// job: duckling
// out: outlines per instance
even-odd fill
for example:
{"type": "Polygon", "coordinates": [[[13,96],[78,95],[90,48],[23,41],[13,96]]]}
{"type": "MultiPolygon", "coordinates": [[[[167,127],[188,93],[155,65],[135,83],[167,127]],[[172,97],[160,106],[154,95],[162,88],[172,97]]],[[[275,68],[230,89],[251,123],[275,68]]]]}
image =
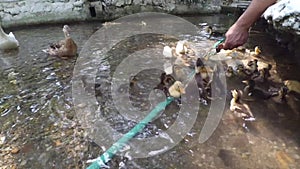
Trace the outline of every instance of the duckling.
{"type": "Polygon", "coordinates": [[[300,82],[295,80],[286,80],[285,79],[284,84],[288,89],[288,92],[295,92],[299,94],[300,94],[300,82]]]}
{"type": "Polygon", "coordinates": [[[232,49],[235,51],[243,53],[246,53],[246,49],[247,51],[246,47],[242,46],[237,46],[239,47],[232,49]]]}
{"type": "Polygon", "coordinates": [[[243,79],[248,79],[249,77],[249,75],[245,70],[244,66],[241,64],[237,66],[237,71],[236,69],[237,76],[243,79]]]}
{"type": "Polygon", "coordinates": [[[174,49],[169,46],[165,46],[163,50],[163,55],[167,58],[171,58],[176,56],[175,51],[175,49],[174,49]]]}
{"type": "Polygon", "coordinates": [[[263,67],[264,73],[264,77],[267,78],[271,77],[270,69],[271,70],[272,69],[272,65],[270,64],[268,64],[268,66],[264,68],[263,67]]]}
{"type": "Polygon", "coordinates": [[[270,71],[272,67],[272,65],[270,64],[268,64],[268,67],[260,69],[259,71],[258,69],[258,73],[252,75],[251,78],[253,80],[256,82],[258,82],[262,83],[266,81],[266,79],[267,81],[269,77],[271,77],[270,71]]]}
{"type": "Polygon", "coordinates": [[[228,68],[227,68],[225,73],[226,77],[230,78],[234,76],[234,71],[232,67],[233,66],[228,66],[228,68]]]}
{"type": "Polygon", "coordinates": [[[278,93],[278,96],[273,98],[273,100],[277,103],[284,103],[288,100],[286,100],[286,96],[288,91],[288,89],[286,86],[282,86],[277,93],[278,93]]]}
{"type": "Polygon", "coordinates": [[[260,48],[257,46],[255,47],[253,52],[250,52],[250,55],[254,56],[258,56],[261,52],[260,48]]]}
{"type": "Polygon", "coordinates": [[[212,73],[214,72],[209,66],[205,66],[201,59],[199,57],[196,62],[195,69],[195,73],[198,74],[196,73],[200,74],[204,82],[209,83],[211,76],[212,78],[212,73]]]}
{"type": "Polygon", "coordinates": [[[225,29],[222,29],[222,27],[214,27],[214,28],[211,26],[207,26],[206,28],[206,32],[210,35],[209,36],[208,38],[215,37],[223,37],[226,31],[225,29]]]}
{"type": "Polygon", "coordinates": [[[255,85],[255,81],[251,79],[250,80],[246,80],[242,81],[246,85],[243,91],[244,92],[244,96],[250,96],[251,98],[258,99],[268,99],[272,97],[277,95],[277,94],[264,91],[261,89],[256,88],[255,85]]]}
{"type": "Polygon", "coordinates": [[[5,33],[2,28],[0,24],[0,49],[2,50],[6,50],[15,49],[19,47],[19,43],[18,41],[15,37],[13,33],[11,32],[8,34],[5,33]]]}
{"type": "Polygon", "coordinates": [[[257,65],[258,61],[259,60],[255,59],[253,60],[248,62],[247,65],[247,69],[245,69],[246,73],[249,75],[257,74],[258,72],[258,63],[257,65]]]}
{"type": "Polygon", "coordinates": [[[43,50],[44,52],[50,54],[48,55],[63,57],[68,57],[75,56],[77,53],[77,46],[76,44],[70,36],[69,32],[70,30],[69,26],[68,25],[64,25],[63,27],[63,31],[65,36],[65,39],[61,41],[60,42],[53,45],[51,45],[49,49],[43,50]]]}
{"type": "Polygon", "coordinates": [[[182,94],[185,94],[185,89],[183,84],[179,81],[175,81],[173,85],[169,87],[168,91],[170,96],[174,97],[175,98],[180,98],[182,94]]]}
{"type": "Polygon", "coordinates": [[[248,105],[244,103],[242,103],[240,97],[241,97],[239,92],[236,90],[231,90],[232,97],[233,97],[230,102],[230,111],[237,117],[242,119],[243,121],[242,127],[243,126],[247,131],[248,129],[248,127],[247,127],[245,122],[248,121],[254,121],[255,119],[255,118],[248,105]]]}
{"type": "Polygon", "coordinates": [[[185,40],[181,41],[178,41],[176,47],[175,51],[177,55],[179,55],[186,54],[188,50],[188,42],[185,40]]]}
{"type": "Polygon", "coordinates": [[[130,80],[129,86],[132,87],[134,87],[138,81],[139,80],[135,77],[137,76],[132,76],[131,75],[130,80]]]}
{"type": "Polygon", "coordinates": [[[198,58],[196,62],[195,71],[195,75],[194,77],[198,87],[199,93],[199,100],[203,102],[204,102],[204,99],[207,99],[207,92],[205,88],[203,79],[201,73],[198,68],[198,67],[203,66],[204,66],[204,65],[200,58],[198,58]]]}
{"type": "Polygon", "coordinates": [[[176,81],[174,77],[170,75],[165,73],[166,72],[163,72],[160,77],[160,83],[153,89],[159,89],[163,91],[167,96],[168,94],[168,90],[175,82],[176,81]]]}

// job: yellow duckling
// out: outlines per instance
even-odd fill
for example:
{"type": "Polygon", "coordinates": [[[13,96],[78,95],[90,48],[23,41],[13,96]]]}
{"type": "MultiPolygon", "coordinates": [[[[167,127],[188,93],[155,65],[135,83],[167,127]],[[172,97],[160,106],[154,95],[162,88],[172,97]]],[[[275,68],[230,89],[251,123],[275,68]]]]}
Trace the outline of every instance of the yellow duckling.
{"type": "Polygon", "coordinates": [[[208,66],[205,66],[199,57],[196,62],[195,69],[195,73],[197,74],[201,74],[202,79],[206,82],[208,83],[214,72],[215,71],[208,66]]]}
{"type": "Polygon", "coordinates": [[[43,50],[44,52],[50,54],[48,55],[63,57],[71,57],[76,55],[77,53],[77,46],[73,39],[70,36],[69,31],[71,30],[68,25],[64,25],[63,28],[63,30],[65,37],[66,38],[58,43],[51,45],[49,49],[45,50],[43,50]]]}
{"type": "Polygon", "coordinates": [[[253,52],[250,52],[250,55],[255,56],[259,56],[257,55],[261,54],[261,49],[257,46],[255,47],[253,52]]]}
{"type": "Polygon", "coordinates": [[[288,89],[288,92],[292,92],[292,91],[297,93],[300,94],[300,82],[295,80],[286,80],[285,79],[284,84],[288,89]]]}
{"type": "Polygon", "coordinates": [[[175,51],[177,55],[182,55],[187,53],[188,49],[188,42],[185,40],[181,41],[178,41],[176,47],[175,51]]]}
{"type": "Polygon", "coordinates": [[[0,49],[3,50],[15,49],[19,47],[19,43],[12,32],[11,32],[8,34],[5,33],[2,28],[0,24],[0,49]]]}
{"type": "Polygon", "coordinates": [[[163,55],[167,58],[169,58],[176,57],[175,48],[171,48],[170,46],[165,46],[163,50],[163,55]]]}
{"type": "Polygon", "coordinates": [[[247,104],[242,103],[240,97],[241,97],[239,92],[236,90],[231,90],[232,97],[233,97],[230,102],[230,111],[237,117],[242,119],[243,121],[243,127],[248,130],[248,129],[245,122],[248,121],[254,121],[255,119],[252,112],[247,104]]]}
{"type": "Polygon", "coordinates": [[[169,87],[171,88],[168,89],[168,91],[170,95],[171,96],[175,98],[181,98],[179,97],[183,94],[185,94],[185,89],[183,84],[179,81],[175,81],[173,85],[169,87]]]}

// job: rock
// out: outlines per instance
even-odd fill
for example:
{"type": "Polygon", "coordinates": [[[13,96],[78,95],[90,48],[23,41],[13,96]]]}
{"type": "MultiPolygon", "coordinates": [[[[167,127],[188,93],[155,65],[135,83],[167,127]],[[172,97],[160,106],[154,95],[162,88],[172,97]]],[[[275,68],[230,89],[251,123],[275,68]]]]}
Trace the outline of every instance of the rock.
{"type": "Polygon", "coordinates": [[[299,12],[300,1],[294,0],[281,0],[267,9],[263,14],[264,18],[272,23],[275,29],[282,30],[282,31],[291,32],[291,33],[300,35],[300,10],[299,12]]]}
{"type": "Polygon", "coordinates": [[[20,149],[18,148],[13,148],[11,151],[12,154],[16,154],[19,153],[20,149]]]}
{"type": "Polygon", "coordinates": [[[5,141],[6,137],[1,135],[0,136],[0,145],[3,145],[5,141]]]}
{"type": "Polygon", "coordinates": [[[22,163],[21,161],[20,166],[23,166],[27,164],[27,160],[22,160],[22,163]]]}
{"type": "Polygon", "coordinates": [[[143,0],[134,0],[132,1],[133,5],[140,5],[142,1],[143,0]]]}
{"type": "Polygon", "coordinates": [[[215,13],[220,11],[220,8],[221,1],[187,1],[181,2],[173,0],[105,0],[101,1],[99,0],[95,1],[77,0],[41,0],[11,1],[10,0],[5,3],[0,3],[0,14],[2,21],[4,27],[24,25],[60,22],[73,21],[83,21],[91,18],[91,12],[88,7],[95,7],[97,15],[95,17],[103,19],[102,10],[103,6],[106,13],[107,12],[111,14],[104,19],[113,19],[129,14],[139,12],[153,12],[162,11],[169,12],[173,14],[206,13],[215,13]]]}

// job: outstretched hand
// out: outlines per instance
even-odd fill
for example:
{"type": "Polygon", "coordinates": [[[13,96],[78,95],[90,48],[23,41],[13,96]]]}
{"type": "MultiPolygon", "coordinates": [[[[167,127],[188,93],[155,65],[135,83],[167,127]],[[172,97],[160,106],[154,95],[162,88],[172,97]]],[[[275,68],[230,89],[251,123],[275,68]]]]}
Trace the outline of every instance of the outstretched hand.
{"type": "Polygon", "coordinates": [[[234,48],[242,45],[245,44],[249,36],[249,29],[237,26],[235,23],[234,25],[232,25],[226,33],[226,35],[225,33],[226,39],[223,45],[222,46],[223,49],[232,49],[234,48]]]}

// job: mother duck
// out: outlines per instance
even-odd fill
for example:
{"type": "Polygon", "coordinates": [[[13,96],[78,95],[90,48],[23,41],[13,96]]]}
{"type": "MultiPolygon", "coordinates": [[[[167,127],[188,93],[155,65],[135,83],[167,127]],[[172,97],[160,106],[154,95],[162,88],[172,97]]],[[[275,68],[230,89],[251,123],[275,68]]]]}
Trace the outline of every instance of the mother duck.
{"type": "Polygon", "coordinates": [[[13,33],[11,32],[8,34],[5,33],[2,28],[0,24],[0,50],[4,50],[15,49],[19,47],[19,43],[16,39],[13,33]]]}
{"type": "Polygon", "coordinates": [[[77,53],[77,46],[73,39],[70,36],[69,31],[71,30],[68,25],[64,25],[63,27],[63,31],[65,36],[65,39],[60,41],[61,42],[55,43],[50,45],[50,48],[43,50],[44,52],[50,54],[48,55],[63,57],[71,57],[76,55],[77,53]]]}

